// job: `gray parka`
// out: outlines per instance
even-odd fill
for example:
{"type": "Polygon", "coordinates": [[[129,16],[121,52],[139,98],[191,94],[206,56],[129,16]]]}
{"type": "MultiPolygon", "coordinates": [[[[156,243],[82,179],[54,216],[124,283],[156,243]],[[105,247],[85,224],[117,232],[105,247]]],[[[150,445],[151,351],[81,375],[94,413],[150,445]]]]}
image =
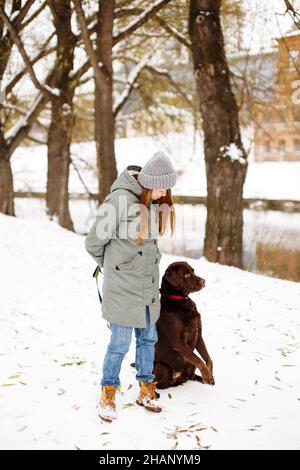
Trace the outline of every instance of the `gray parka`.
{"type": "Polygon", "coordinates": [[[140,171],[142,167],[135,165],[128,165],[114,182],[111,187],[111,191],[106,197],[96,213],[96,219],[85,239],[85,245],[86,249],[100,267],[103,267],[102,308],[102,317],[108,321],[122,326],[146,328],[146,305],[149,305],[150,317],[150,323],[154,324],[158,319],[160,314],[159,282],[159,263],[162,256],[157,244],[158,230],[158,204],[151,203],[149,209],[142,206],[148,213],[149,218],[148,237],[143,239],[142,243],[138,246],[135,242],[140,229],[139,216],[141,207],[139,197],[142,191],[142,186],[132,175],[135,171],[140,171]]]}

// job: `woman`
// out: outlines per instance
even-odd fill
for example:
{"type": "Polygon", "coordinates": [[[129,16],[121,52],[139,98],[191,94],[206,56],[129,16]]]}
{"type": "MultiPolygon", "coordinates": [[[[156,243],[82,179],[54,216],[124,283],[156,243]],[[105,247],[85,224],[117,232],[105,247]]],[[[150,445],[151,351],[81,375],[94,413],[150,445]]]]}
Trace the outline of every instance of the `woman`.
{"type": "Polygon", "coordinates": [[[175,218],[171,189],[176,183],[176,173],[169,158],[161,152],[157,152],[142,168],[136,165],[129,165],[112,184],[111,191],[106,197],[97,212],[96,219],[85,240],[86,249],[100,267],[104,267],[102,317],[107,320],[111,331],[111,338],[104,358],[102,379],[100,384],[102,388],[98,406],[99,414],[103,419],[111,421],[117,417],[115,398],[116,389],[121,386],[119,376],[123,359],[129,349],[134,327],[136,339],[136,378],[139,382],[140,388],[137,403],[152,411],[158,412],[162,410],[155,389],[156,384],[153,367],[155,344],[157,340],[156,322],[160,314],[159,281],[159,263],[161,255],[156,238],[164,233],[169,219],[172,236],[174,232],[175,218]]]}

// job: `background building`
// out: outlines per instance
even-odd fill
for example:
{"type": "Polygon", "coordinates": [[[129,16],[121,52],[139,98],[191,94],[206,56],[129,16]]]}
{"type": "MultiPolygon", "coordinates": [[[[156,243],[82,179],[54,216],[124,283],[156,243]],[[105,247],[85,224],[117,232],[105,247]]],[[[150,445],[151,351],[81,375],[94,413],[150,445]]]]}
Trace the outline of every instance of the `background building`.
{"type": "Polygon", "coordinates": [[[283,37],[277,39],[278,46],[276,53],[274,76],[271,97],[269,94],[256,101],[253,114],[254,136],[254,160],[259,161],[273,160],[278,161],[284,160],[289,161],[300,160],[300,93],[296,91],[300,89],[300,31],[296,27],[283,37]]]}

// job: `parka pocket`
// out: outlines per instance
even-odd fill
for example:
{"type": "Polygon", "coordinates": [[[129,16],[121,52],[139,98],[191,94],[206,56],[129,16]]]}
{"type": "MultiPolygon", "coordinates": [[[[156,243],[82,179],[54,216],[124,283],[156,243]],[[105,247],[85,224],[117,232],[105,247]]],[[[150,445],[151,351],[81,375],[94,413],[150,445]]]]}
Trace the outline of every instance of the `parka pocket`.
{"type": "Polygon", "coordinates": [[[117,264],[115,268],[121,270],[131,269],[134,266],[139,263],[142,253],[143,252],[137,252],[137,254],[133,256],[132,256],[128,259],[125,260],[120,263],[117,264]]]}

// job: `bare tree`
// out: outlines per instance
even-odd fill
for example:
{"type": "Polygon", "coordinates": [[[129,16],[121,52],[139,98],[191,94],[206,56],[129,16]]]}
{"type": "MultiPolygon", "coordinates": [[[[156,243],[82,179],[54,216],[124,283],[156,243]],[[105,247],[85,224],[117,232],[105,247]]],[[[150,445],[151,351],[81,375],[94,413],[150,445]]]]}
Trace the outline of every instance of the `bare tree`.
{"type": "Polygon", "coordinates": [[[82,36],[90,62],[93,68],[95,80],[95,135],[97,150],[97,159],[99,186],[99,203],[101,203],[106,195],[110,190],[110,186],[117,175],[114,146],[115,132],[115,123],[114,114],[120,111],[120,106],[124,105],[133,87],[126,84],[127,96],[120,105],[114,108],[113,99],[113,69],[112,65],[113,55],[113,48],[121,41],[125,40],[148,21],[171,0],[157,0],[145,9],[141,14],[136,16],[127,26],[118,32],[116,36],[113,36],[113,30],[114,20],[117,15],[115,9],[115,0],[99,0],[96,26],[89,31],[86,25],[85,14],[80,0],[72,0],[75,7],[82,36]],[[96,32],[96,48],[93,47],[93,43],[90,37],[91,32],[96,32]]]}
{"type": "MultiPolygon", "coordinates": [[[[41,111],[51,96],[51,90],[39,83],[36,77],[30,61],[20,39],[20,34],[24,27],[30,25],[33,20],[43,9],[44,5],[40,7],[27,18],[28,13],[35,0],[28,0],[21,8],[21,2],[17,1],[9,2],[5,0],[0,0],[0,84],[3,78],[11,55],[13,44],[16,44],[22,57],[26,65],[26,69],[16,75],[12,81],[1,93],[0,108],[1,112],[0,119],[0,211],[8,215],[15,215],[14,207],[13,188],[13,179],[10,162],[11,156],[22,140],[28,135],[33,124],[37,119],[41,111]],[[33,81],[39,90],[38,94],[33,100],[28,110],[14,126],[5,134],[5,118],[4,113],[6,96],[24,75],[25,71],[29,73],[33,81]],[[5,9],[6,3],[11,5],[10,17],[6,14],[5,9]]],[[[42,57],[42,53],[38,58],[36,56],[35,61],[42,57]]]]}
{"type": "Polygon", "coordinates": [[[204,256],[210,261],[242,267],[243,202],[242,193],[248,165],[246,154],[241,141],[237,103],[231,88],[230,75],[224,48],[224,41],[220,18],[221,0],[191,0],[189,15],[189,33],[191,39],[195,74],[200,104],[200,110],[203,122],[205,158],[207,182],[207,216],[204,249],[204,256]]]}
{"type": "Polygon", "coordinates": [[[284,1],[286,8],[286,13],[288,13],[292,19],[297,28],[300,29],[300,12],[296,10],[293,4],[294,3],[289,0],[284,0],[284,1]]]}
{"type": "MultiPolygon", "coordinates": [[[[70,158],[69,154],[74,118],[72,101],[76,88],[80,82],[82,77],[90,67],[89,61],[82,64],[77,70],[73,70],[73,56],[75,44],[81,40],[80,36],[75,36],[70,29],[70,6],[68,2],[44,2],[28,16],[29,9],[34,4],[34,0],[28,0],[20,10],[20,2],[13,2],[11,11],[9,15],[5,12],[5,0],[0,0],[0,83],[5,72],[12,53],[13,44],[16,45],[24,63],[25,67],[13,76],[2,92],[0,103],[1,114],[0,121],[0,211],[10,215],[15,215],[13,195],[13,179],[10,163],[10,159],[17,147],[27,138],[35,140],[30,134],[33,125],[50,100],[52,107],[51,122],[48,137],[49,156],[47,193],[48,212],[51,218],[56,214],[60,225],[72,229],[73,227],[68,208],[68,179],[70,158]],[[33,21],[43,10],[48,3],[51,9],[54,17],[55,32],[50,34],[46,41],[40,45],[40,50],[35,56],[30,58],[25,49],[21,38],[21,34],[25,28],[30,27],[33,21]],[[9,98],[15,100],[12,94],[14,88],[27,72],[38,92],[29,104],[27,110],[8,103],[9,98]],[[37,62],[56,51],[56,60],[52,69],[50,69],[43,84],[38,80],[33,67],[37,62]],[[5,116],[4,112],[12,109],[21,116],[5,133],[6,121],[11,121],[10,115],[5,116]],[[49,47],[49,43],[55,33],[58,39],[56,47],[49,47]]],[[[86,24],[90,24],[93,18],[89,17],[86,24]]]]}
{"type": "Polygon", "coordinates": [[[70,216],[69,207],[68,182],[69,181],[70,149],[75,118],[73,108],[73,100],[75,89],[73,85],[73,81],[69,74],[73,70],[74,54],[74,50],[77,38],[72,32],[71,23],[71,10],[70,1],[61,2],[60,0],[48,0],[47,2],[51,10],[57,39],[56,59],[51,84],[57,91],[57,97],[56,95],[51,98],[51,121],[48,134],[48,158],[47,191],[46,201],[47,205],[47,212],[50,217],[57,216],[59,224],[64,227],[73,230],[73,224],[70,216]]]}

